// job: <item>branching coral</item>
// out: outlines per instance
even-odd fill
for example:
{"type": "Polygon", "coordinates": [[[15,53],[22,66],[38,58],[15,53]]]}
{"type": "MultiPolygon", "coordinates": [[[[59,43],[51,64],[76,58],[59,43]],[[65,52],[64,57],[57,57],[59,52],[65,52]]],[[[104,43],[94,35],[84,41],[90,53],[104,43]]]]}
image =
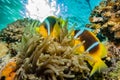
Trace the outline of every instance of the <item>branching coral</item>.
{"type": "Polygon", "coordinates": [[[119,43],[120,45],[120,1],[118,0],[108,0],[104,1],[104,0],[100,3],[100,5],[95,8],[91,14],[90,19],[91,25],[88,27],[91,27],[95,29],[96,33],[102,32],[100,33],[104,34],[107,38],[108,37],[109,40],[117,44],[119,43]]]}
{"type": "Polygon", "coordinates": [[[15,49],[14,48],[16,45],[17,47],[16,43],[21,41],[21,40],[25,27],[30,26],[34,26],[32,27],[37,26],[40,24],[40,21],[27,18],[23,18],[25,19],[21,19],[14,22],[8,25],[7,27],[0,31],[0,40],[5,42],[8,43],[8,47],[9,51],[8,52],[13,56],[15,56],[17,53],[15,49]]]}
{"type": "Polygon", "coordinates": [[[119,80],[120,78],[120,62],[119,60],[116,64],[116,68],[111,72],[109,74],[110,78],[112,78],[114,80],[119,80]]]}
{"type": "Polygon", "coordinates": [[[7,27],[2,30],[1,29],[0,35],[0,39],[3,41],[5,41],[9,43],[13,42],[17,42],[21,41],[21,38],[23,34],[24,30],[25,27],[28,26],[33,25],[34,26],[38,26],[40,22],[37,20],[30,19],[28,18],[24,18],[26,19],[21,19],[16,21],[12,23],[7,25],[7,27]],[[37,23],[37,24],[36,25],[36,23],[37,23]]]}
{"type": "Polygon", "coordinates": [[[16,76],[15,80],[21,80],[25,79],[30,80],[58,80],[58,79],[62,80],[75,79],[79,74],[79,78],[77,79],[85,79],[89,74],[89,69],[86,64],[85,60],[87,60],[91,59],[91,57],[85,54],[86,53],[78,55],[75,51],[77,47],[75,46],[71,46],[70,44],[73,38],[69,38],[68,36],[69,34],[65,27],[64,26],[63,31],[60,36],[63,36],[59,39],[61,40],[56,40],[52,38],[49,36],[46,38],[44,38],[40,35],[35,32],[34,33],[34,28],[27,27],[23,36],[22,41],[19,45],[19,49],[18,50],[19,54],[15,57],[17,57],[17,67],[16,76]],[[28,33],[29,31],[29,35],[28,33]]]}

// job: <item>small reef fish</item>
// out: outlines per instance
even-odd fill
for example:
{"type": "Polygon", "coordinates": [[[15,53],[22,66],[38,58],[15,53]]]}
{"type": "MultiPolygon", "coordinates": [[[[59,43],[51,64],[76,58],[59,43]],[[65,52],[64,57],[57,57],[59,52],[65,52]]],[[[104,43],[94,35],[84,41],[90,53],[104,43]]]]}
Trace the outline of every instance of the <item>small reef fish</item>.
{"type": "Polygon", "coordinates": [[[80,47],[78,53],[80,51],[84,52],[88,52],[88,55],[92,57],[92,58],[91,62],[89,59],[88,62],[92,67],[92,70],[90,74],[91,77],[96,71],[100,71],[99,72],[103,69],[108,67],[107,66],[102,60],[102,58],[106,57],[107,53],[107,49],[105,47],[93,33],[87,30],[83,30],[85,31],[75,31],[75,35],[74,38],[78,38],[78,40],[75,40],[74,46],[75,45],[82,43],[84,41],[86,42],[81,46],[80,47]]]}
{"type": "MultiPolygon", "coordinates": [[[[91,62],[89,59],[88,62],[92,67],[92,70],[90,74],[91,77],[95,72],[99,71],[99,73],[102,69],[107,68],[107,65],[102,61],[102,57],[103,59],[107,54],[107,49],[105,47],[94,34],[90,31],[86,29],[83,30],[73,30],[71,33],[72,37],[73,35],[74,37],[72,42],[74,43],[72,45],[74,46],[79,44],[83,42],[84,40],[85,42],[85,43],[77,49],[78,53],[84,52],[88,52],[88,55],[92,57],[92,58],[91,62]]],[[[50,35],[54,38],[55,38],[60,35],[60,31],[62,23],[63,24],[65,24],[64,20],[60,19],[62,20],[60,20],[57,18],[53,16],[50,16],[46,18],[43,22],[44,23],[41,23],[40,27],[37,27],[36,30],[38,32],[45,38],[46,37],[49,35],[50,35]]]]}
{"type": "Polygon", "coordinates": [[[59,36],[60,32],[60,28],[61,24],[64,24],[64,20],[63,22],[62,19],[59,19],[53,16],[49,16],[42,22],[44,23],[41,23],[40,27],[37,27],[36,30],[38,32],[45,38],[46,37],[49,35],[50,35],[54,38],[58,36],[59,36]]]}

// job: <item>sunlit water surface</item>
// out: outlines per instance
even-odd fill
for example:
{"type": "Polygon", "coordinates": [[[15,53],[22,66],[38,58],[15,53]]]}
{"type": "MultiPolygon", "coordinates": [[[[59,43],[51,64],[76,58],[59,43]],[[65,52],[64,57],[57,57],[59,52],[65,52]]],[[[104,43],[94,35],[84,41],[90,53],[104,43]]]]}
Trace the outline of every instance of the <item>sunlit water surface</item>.
{"type": "Polygon", "coordinates": [[[100,0],[0,0],[0,29],[3,29],[8,24],[18,19],[28,17],[42,21],[44,20],[44,18],[50,15],[58,16],[62,16],[64,18],[68,18],[69,22],[70,27],[73,23],[77,23],[76,28],[80,28],[85,26],[85,24],[89,23],[89,17],[91,12],[94,8],[95,6],[99,4],[100,0]]]}

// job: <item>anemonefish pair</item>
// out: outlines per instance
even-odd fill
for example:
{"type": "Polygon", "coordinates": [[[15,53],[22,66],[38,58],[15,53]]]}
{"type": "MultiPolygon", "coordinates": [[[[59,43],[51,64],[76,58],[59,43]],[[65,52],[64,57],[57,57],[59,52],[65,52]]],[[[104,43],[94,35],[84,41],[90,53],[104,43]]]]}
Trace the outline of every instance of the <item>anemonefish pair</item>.
{"type": "MultiPolygon", "coordinates": [[[[84,41],[86,42],[81,46],[78,48],[78,53],[82,52],[80,51],[87,52],[89,53],[87,54],[93,58],[92,60],[88,60],[88,63],[92,66],[92,70],[90,74],[91,77],[96,71],[100,71],[99,72],[103,69],[108,67],[107,66],[102,60],[102,58],[104,58],[107,54],[107,49],[105,47],[93,33],[85,29],[84,30],[76,31],[78,30],[73,30],[72,35],[74,35],[74,39],[73,43],[74,42],[73,44],[74,46],[83,42],[84,41]]],[[[48,36],[49,35],[53,37],[54,38],[55,38],[60,35],[60,31],[61,27],[64,23],[64,20],[62,20],[53,16],[50,16],[46,18],[43,22],[44,23],[41,23],[40,27],[36,28],[37,32],[39,32],[44,38],[48,36]]]]}

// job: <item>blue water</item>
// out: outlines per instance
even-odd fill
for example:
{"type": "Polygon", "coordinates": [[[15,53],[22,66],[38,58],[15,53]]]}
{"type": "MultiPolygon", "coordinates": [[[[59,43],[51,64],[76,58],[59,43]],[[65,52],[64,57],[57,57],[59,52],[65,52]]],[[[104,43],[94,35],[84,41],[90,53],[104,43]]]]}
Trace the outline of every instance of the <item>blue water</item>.
{"type": "Polygon", "coordinates": [[[24,3],[25,3],[24,0],[0,0],[0,29],[4,29],[2,28],[6,27],[6,25],[16,20],[24,17],[25,16],[24,14],[25,10],[24,3]]]}
{"type": "Polygon", "coordinates": [[[69,21],[70,21],[70,25],[74,24],[75,22],[77,24],[76,28],[79,28],[84,27],[88,22],[89,24],[89,17],[91,12],[94,8],[95,6],[99,4],[100,0],[58,0],[57,3],[61,5],[61,4],[65,4],[63,5],[66,6],[67,10],[65,11],[64,7],[61,6],[62,9],[61,10],[60,15],[63,17],[68,17],[69,21]]]}
{"type": "MultiPolygon", "coordinates": [[[[89,23],[89,17],[91,12],[94,8],[95,6],[99,4],[100,0],[54,0],[56,2],[56,9],[57,11],[59,5],[60,10],[58,14],[56,15],[58,16],[62,16],[64,18],[68,18],[69,20],[69,25],[73,25],[71,24],[75,23],[77,24],[76,28],[84,27],[85,25],[85,24],[89,23]]],[[[28,1],[30,0],[0,0],[0,29],[2,29],[6,27],[6,25],[21,18],[28,17],[26,14],[27,8],[26,10],[26,5],[28,5],[28,1]]],[[[50,5],[53,0],[50,0],[49,1],[48,5],[49,3],[50,5]]],[[[44,1],[46,0],[42,0],[44,1]]],[[[40,15],[39,13],[38,15],[40,15]]],[[[30,15],[29,17],[31,17],[30,15]]]]}

